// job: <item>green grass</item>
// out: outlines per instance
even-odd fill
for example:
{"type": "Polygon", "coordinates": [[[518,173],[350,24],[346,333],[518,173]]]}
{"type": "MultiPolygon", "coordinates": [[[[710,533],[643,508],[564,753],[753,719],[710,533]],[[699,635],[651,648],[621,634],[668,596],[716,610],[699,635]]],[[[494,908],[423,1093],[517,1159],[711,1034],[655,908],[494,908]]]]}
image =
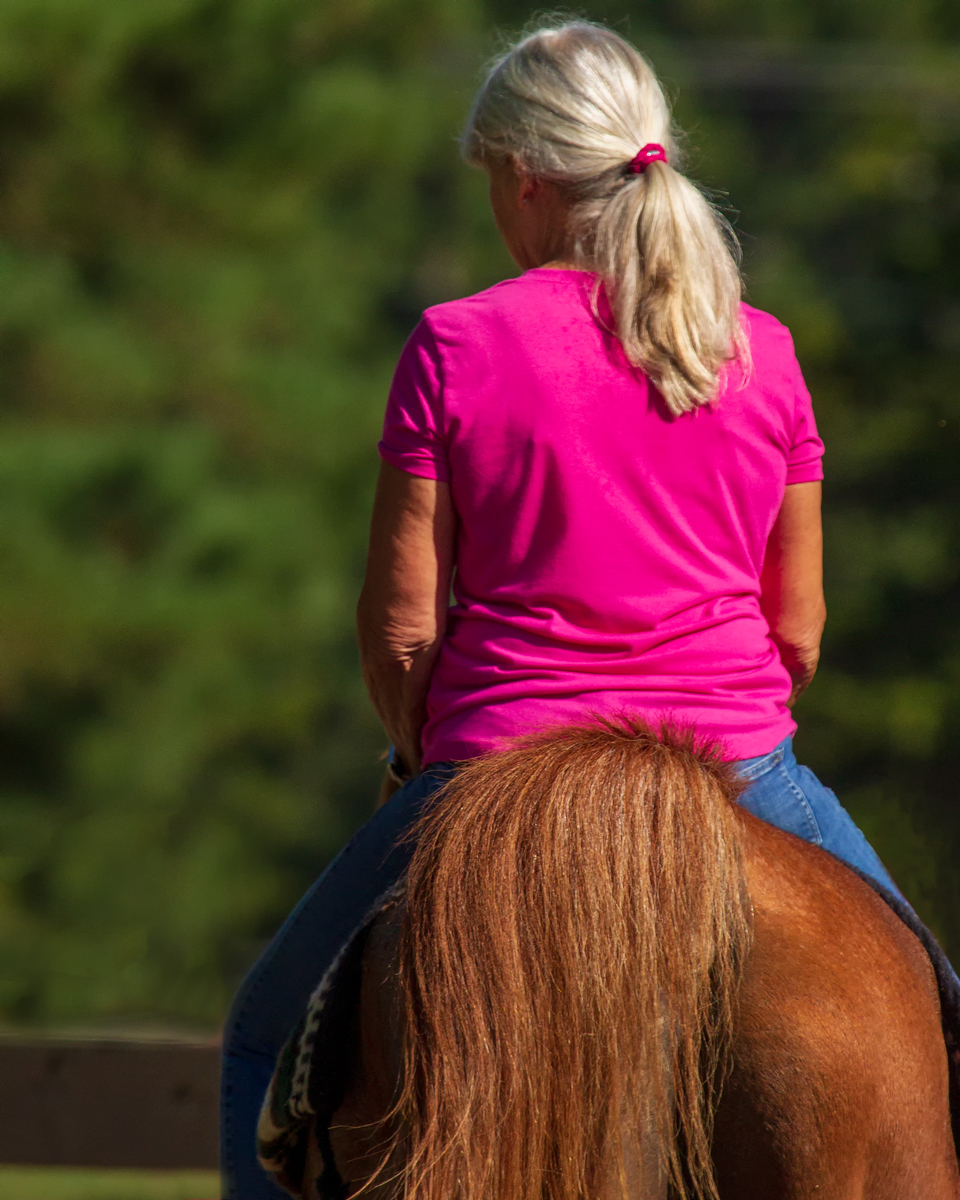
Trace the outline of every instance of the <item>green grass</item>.
{"type": "Polygon", "coordinates": [[[219,1177],[215,1172],[149,1171],[53,1168],[0,1167],[0,1200],[213,1200],[220,1195],[219,1177]]]}

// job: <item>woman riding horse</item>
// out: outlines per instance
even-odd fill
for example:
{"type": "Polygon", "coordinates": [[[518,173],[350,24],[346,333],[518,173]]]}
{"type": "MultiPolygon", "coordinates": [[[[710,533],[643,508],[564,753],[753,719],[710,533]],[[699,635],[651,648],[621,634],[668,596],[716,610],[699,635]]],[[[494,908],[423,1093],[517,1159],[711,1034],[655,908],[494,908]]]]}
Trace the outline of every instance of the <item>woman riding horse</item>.
{"type": "Polygon", "coordinates": [[[894,882],[836,797],[792,755],[792,705],[814,676],[825,613],[821,582],[820,490],[822,445],[789,333],[774,317],[742,303],[736,243],[723,219],[685,174],[664,94],[648,62],[620,36],[580,20],[531,34],[496,61],[477,97],[462,141],[466,160],[487,171],[496,226],[522,273],[476,295],[428,309],[402,352],[387,405],[367,573],[357,616],[364,673],[374,704],[396,749],[399,787],[302,901],[240,989],[226,1032],[223,1078],[223,1162],[229,1197],[262,1200],[282,1195],[256,1164],[254,1134],[258,1110],[279,1051],[316,982],[407,854],[402,837],[456,767],[531,733],[590,720],[639,719],[696,728],[747,785],[738,800],[747,811],[836,855],[896,893],[894,882]]]}

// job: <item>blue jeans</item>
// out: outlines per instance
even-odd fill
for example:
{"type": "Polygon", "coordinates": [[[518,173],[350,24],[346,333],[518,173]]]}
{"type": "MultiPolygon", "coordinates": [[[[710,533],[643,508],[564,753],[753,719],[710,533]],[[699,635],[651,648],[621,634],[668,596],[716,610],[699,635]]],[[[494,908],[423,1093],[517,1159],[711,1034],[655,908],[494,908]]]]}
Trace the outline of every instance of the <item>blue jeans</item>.
{"type": "Polygon", "coordinates": [[[273,1072],[276,1058],[305,1009],[308,998],[338,951],[374,904],[406,868],[414,847],[397,842],[418,817],[425,803],[453,771],[439,763],[401,788],[357,833],[298,904],[242,983],[225,1022],[221,1076],[221,1111],[220,1134],[223,1196],[232,1200],[290,1200],[289,1193],[278,1187],[260,1167],[256,1157],[255,1133],[261,1104],[273,1072]]]}
{"type": "Polygon", "coordinates": [[[831,789],[824,786],[810,769],[798,763],[792,749],[792,738],[788,737],[768,754],[736,763],[740,775],[751,783],[739,801],[745,809],[765,821],[827,850],[836,857],[853,865],[903,899],[902,894],[875,852],[831,789]]]}
{"type": "MultiPolygon", "coordinates": [[[[310,994],[345,940],[387,887],[394,882],[411,857],[412,845],[395,843],[421,812],[426,802],[453,770],[448,764],[438,764],[406,785],[364,825],[301,901],[244,981],[225,1025],[221,1090],[221,1157],[225,1196],[232,1200],[289,1200],[288,1196],[258,1166],[255,1149],[255,1132],[260,1106],[274,1068],[275,1059],[304,1010],[310,994]]],[[[750,784],[740,801],[753,814],[826,849],[900,894],[885,868],[832,791],[822,785],[810,770],[797,764],[789,737],[770,753],[736,764],[750,784]]]]}

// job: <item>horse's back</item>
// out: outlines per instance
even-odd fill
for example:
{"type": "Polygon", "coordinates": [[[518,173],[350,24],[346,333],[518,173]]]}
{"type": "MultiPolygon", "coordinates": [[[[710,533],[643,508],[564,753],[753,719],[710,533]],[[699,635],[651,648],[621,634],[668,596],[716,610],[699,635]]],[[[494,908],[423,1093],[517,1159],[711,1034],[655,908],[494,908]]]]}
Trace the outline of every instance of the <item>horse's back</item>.
{"type": "Polygon", "coordinates": [[[753,907],[754,937],[742,984],[732,1072],[717,1113],[714,1146],[722,1200],[793,1200],[813,1196],[839,1200],[942,1200],[960,1198],[960,1184],[949,1116],[947,1063],[936,986],[929,959],[915,937],[865,883],[826,853],[743,813],[746,881],[753,907]]]}
{"type": "MultiPolygon", "coordinates": [[[[720,1200],[960,1200],[960,1187],[949,1113],[947,1062],[933,971],[921,944],[875,893],[852,872],[825,853],[751,817],[738,807],[723,810],[730,862],[743,862],[743,879],[736,870],[737,895],[751,900],[753,933],[742,976],[732,1047],[732,1067],[716,1113],[713,1148],[720,1200]]],[[[404,1025],[397,967],[402,901],[375,922],[365,948],[357,1031],[357,1068],[347,1096],[330,1129],[331,1147],[349,1195],[369,1182],[389,1145],[400,1081],[403,1041],[412,1034],[404,1025]]],[[[662,1173],[648,1171],[644,1129],[624,1126],[625,1165],[637,1165],[626,1188],[611,1176],[611,1195],[647,1200],[664,1193],[662,1173]]],[[[401,1156],[396,1154],[368,1191],[374,1200],[392,1200],[403,1192],[401,1156]]],[[[686,842],[673,845],[677,890],[691,885],[682,868],[686,842]]],[[[322,1163],[314,1140],[307,1172],[313,1198],[322,1163]]],[[[455,1012],[454,980],[439,999],[455,1012]]],[[[690,840],[703,835],[694,821],[685,821],[690,840]]],[[[541,889],[537,894],[551,904],[556,892],[541,889]]],[[[658,903],[649,910],[661,922],[664,910],[658,903]]],[[[461,920],[470,925],[472,910],[464,909],[461,920]]],[[[422,926],[425,939],[433,935],[433,926],[422,926]]],[[[733,802],[718,794],[716,805],[733,802]]]]}

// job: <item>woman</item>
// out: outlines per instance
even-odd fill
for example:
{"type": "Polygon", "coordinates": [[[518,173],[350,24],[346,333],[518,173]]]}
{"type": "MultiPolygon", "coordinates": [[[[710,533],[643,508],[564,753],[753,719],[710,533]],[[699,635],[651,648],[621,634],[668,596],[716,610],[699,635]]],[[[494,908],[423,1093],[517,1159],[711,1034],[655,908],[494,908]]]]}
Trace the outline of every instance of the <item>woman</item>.
{"type": "Polygon", "coordinates": [[[724,749],[750,783],[742,803],[758,816],[828,849],[895,891],[893,881],[837,799],[793,757],[791,705],[814,676],[825,613],[821,582],[820,490],[822,445],[788,332],[772,317],[743,305],[731,231],[681,171],[668,106],[649,65],[624,39],[597,25],[576,21],[528,36],[495,64],[475,101],[463,142],[467,161],[487,171],[496,225],[523,274],[477,295],[428,310],[403,352],[388,402],[366,580],[358,613],[363,668],[373,701],[396,748],[399,791],[360,832],[298,908],[243,987],[228,1030],[224,1071],[224,1165],[229,1195],[254,1200],[282,1194],[254,1165],[253,1127],[275,1057],[317,979],[361,916],[403,864],[400,836],[455,764],[546,726],[628,714],[693,726],[724,749]]]}

